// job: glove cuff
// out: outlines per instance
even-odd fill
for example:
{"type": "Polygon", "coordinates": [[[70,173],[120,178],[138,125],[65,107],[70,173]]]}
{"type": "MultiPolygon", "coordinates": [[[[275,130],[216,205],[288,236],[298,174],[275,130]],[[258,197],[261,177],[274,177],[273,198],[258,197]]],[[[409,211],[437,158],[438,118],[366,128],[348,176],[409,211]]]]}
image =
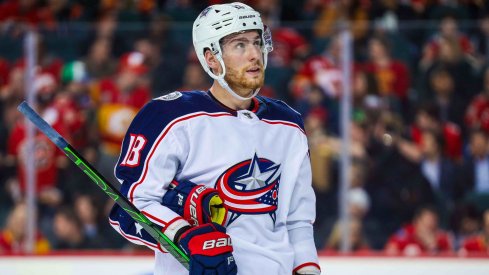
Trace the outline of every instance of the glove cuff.
{"type": "Polygon", "coordinates": [[[299,275],[320,275],[321,272],[320,267],[317,263],[309,262],[311,263],[305,263],[300,265],[295,268],[293,273],[299,275]]]}
{"type": "Polygon", "coordinates": [[[166,227],[163,228],[162,232],[171,240],[175,243],[178,239],[182,233],[189,229],[191,227],[189,223],[184,219],[181,217],[177,217],[168,223],[166,227]]]}

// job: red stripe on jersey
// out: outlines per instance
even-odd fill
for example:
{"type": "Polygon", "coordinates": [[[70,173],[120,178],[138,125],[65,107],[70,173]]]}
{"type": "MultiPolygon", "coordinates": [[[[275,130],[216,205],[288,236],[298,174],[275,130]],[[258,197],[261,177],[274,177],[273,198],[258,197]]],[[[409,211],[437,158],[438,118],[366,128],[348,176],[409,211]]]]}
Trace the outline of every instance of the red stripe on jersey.
{"type": "Polygon", "coordinates": [[[305,134],[305,131],[298,125],[294,123],[283,121],[274,121],[270,120],[262,119],[263,122],[270,124],[280,124],[297,128],[303,133],[305,134]]]}
{"type": "Polygon", "coordinates": [[[257,100],[254,96],[252,99],[252,100],[254,104],[253,109],[251,110],[254,114],[255,113],[258,111],[260,105],[258,99],[257,100]]]}
{"type": "Polygon", "coordinates": [[[161,226],[167,226],[168,224],[169,223],[164,221],[160,219],[159,219],[152,215],[144,211],[141,211],[142,215],[143,214],[150,219],[158,223],[160,223],[161,226]]]}
{"type": "MultiPolygon", "coordinates": [[[[201,116],[219,117],[222,116],[232,116],[231,114],[227,113],[196,113],[198,114],[193,114],[185,117],[181,117],[171,122],[166,128],[161,136],[157,141],[155,145],[150,153],[148,158],[145,160],[145,164],[149,163],[156,149],[165,136],[166,136],[170,129],[178,123],[189,119],[201,116]]],[[[129,197],[128,197],[131,202],[133,202],[133,198],[135,189],[144,181],[147,174],[148,169],[148,165],[145,165],[143,175],[141,179],[137,182],[130,188],[129,197]]]]}
{"type": "Polygon", "coordinates": [[[277,209],[277,207],[275,206],[271,206],[262,208],[252,209],[248,209],[242,208],[245,206],[239,207],[237,207],[229,206],[226,202],[224,203],[229,210],[232,210],[238,213],[260,213],[271,212],[277,209]]]}

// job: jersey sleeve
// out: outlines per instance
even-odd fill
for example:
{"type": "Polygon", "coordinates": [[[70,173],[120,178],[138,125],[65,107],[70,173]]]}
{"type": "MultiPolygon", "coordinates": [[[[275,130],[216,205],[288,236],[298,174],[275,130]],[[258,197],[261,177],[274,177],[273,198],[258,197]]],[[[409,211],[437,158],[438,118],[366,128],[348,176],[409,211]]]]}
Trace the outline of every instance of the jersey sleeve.
{"type": "MultiPolygon", "coordinates": [[[[133,120],[124,138],[120,156],[115,169],[115,175],[121,183],[121,193],[152,222],[158,226],[171,239],[172,229],[179,228],[188,224],[184,219],[168,208],[161,204],[162,198],[186,157],[188,143],[185,139],[185,123],[181,121],[180,116],[175,115],[172,111],[173,105],[153,102],[145,106],[133,120]]],[[[136,244],[145,245],[154,250],[162,250],[152,237],[143,230],[139,224],[135,223],[126,212],[116,205],[112,210],[109,219],[111,226],[125,238],[136,244]]]]}
{"type": "Polygon", "coordinates": [[[293,247],[295,255],[294,260],[294,270],[308,266],[313,266],[319,269],[317,253],[314,241],[312,225],[315,219],[315,195],[311,184],[312,180],[310,160],[308,153],[305,153],[298,175],[294,189],[293,196],[291,200],[290,208],[287,220],[287,227],[289,234],[289,240],[293,247]]]}

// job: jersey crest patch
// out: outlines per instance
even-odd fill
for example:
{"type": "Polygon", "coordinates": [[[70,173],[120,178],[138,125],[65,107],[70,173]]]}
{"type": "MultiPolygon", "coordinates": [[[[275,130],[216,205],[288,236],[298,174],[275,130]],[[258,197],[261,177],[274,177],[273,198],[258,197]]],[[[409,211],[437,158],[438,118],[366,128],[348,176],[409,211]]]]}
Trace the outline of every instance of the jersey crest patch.
{"type": "Polygon", "coordinates": [[[252,215],[261,214],[269,214],[275,224],[276,216],[275,212],[278,206],[278,197],[280,178],[280,165],[268,159],[258,157],[256,152],[252,159],[249,159],[236,164],[225,171],[218,179],[215,186],[229,211],[230,217],[228,224],[230,224],[242,214],[252,215]]]}
{"type": "Polygon", "coordinates": [[[176,99],[182,96],[182,93],[177,91],[170,93],[166,95],[164,95],[155,99],[159,100],[170,101],[171,101],[176,99]]]}

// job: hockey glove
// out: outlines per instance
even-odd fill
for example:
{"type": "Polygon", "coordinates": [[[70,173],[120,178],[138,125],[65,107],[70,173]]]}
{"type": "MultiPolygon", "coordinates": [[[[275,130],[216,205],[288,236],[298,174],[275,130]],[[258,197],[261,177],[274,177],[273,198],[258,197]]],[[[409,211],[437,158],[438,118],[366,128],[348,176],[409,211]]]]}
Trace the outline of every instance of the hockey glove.
{"type": "Polygon", "coordinates": [[[190,228],[179,237],[178,245],[190,256],[189,269],[189,274],[196,275],[205,275],[209,274],[216,275],[232,275],[237,274],[237,267],[232,252],[233,250],[231,240],[224,227],[214,223],[209,223],[190,228]]]}
{"type": "Polygon", "coordinates": [[[227,211],[222,200],[219,196],[217,190],[203,185],[197,185],[190,181],[183,180],[178,182],[174,180],[170,185],[170,189],[165,194],[162,199],[162,204],[180,215],[185,219],[193,226],[195,226],[213,222],[223,225],[226,219],[227,211]]]}

